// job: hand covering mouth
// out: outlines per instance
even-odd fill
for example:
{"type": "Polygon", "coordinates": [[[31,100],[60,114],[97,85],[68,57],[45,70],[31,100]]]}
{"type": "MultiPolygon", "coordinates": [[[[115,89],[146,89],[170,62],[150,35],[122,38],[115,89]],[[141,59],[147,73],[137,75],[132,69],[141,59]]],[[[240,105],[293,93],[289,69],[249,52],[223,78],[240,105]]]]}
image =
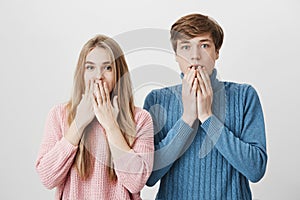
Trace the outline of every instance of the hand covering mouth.
{"type": "Polygon", "coordinates": [[[193,65],[189,66],[190,69],[193,68],[197,70],[198,68],[202,68],[201,69],[205,66],[198,64],[191,64],[193,65]]]}

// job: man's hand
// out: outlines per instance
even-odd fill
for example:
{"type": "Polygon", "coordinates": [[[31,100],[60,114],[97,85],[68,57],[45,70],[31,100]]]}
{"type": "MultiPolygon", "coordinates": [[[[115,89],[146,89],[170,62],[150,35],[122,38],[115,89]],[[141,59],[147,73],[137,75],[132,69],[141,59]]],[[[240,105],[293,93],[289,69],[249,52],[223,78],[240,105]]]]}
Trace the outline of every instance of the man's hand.
{"type": "Polygon", "coordinates": [[[210,78],[205,68],[198,68],[197,71],[197,79],[199,83],[199,87],[198,87],[196,92],[197,96],[197,110],[198,118],[200,121],[202,123],[212,115],[212,109],[213,95],[213,91],[211,85],[210,78]]]}
{"type": "Polygon", "coordinates": [[[198,85],[198,81],[196,77],[196,70],[193,68],[189,68],[182,81],[182,95],[183,109],[184,109],[182,117],[183,121],[185,121],[191,128],[196,118],[197,120],[197,104],[196,93],[198,85]]]}

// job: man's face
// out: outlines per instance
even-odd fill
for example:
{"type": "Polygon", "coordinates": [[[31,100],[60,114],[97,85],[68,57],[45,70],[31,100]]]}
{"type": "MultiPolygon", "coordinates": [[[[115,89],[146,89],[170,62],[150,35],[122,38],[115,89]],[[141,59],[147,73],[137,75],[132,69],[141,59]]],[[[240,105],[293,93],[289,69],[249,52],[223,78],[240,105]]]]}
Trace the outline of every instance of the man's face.
{"type": "Polygon", "coordinates": [[[209,75],[211,75],[215,65],[215,60],[217,60],[219,55],[215,48],[215,46],[212,39],[210,33],[206,33],[187,40],[186,39],[178,40],[177,42],[176,61],[178,62],[180,69],[185,75],[188,70],[188,68],[195,67],[195,68],[200,67],[205,67],[209,75]]]}

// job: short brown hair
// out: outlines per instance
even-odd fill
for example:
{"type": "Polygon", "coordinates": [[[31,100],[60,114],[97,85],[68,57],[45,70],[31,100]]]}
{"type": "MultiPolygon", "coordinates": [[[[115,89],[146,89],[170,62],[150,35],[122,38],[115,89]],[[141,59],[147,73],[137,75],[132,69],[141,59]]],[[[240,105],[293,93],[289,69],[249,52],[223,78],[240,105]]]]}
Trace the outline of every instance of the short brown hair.
{"type": "Polygon", "coordinates": [[[170,31],[171,37],[171,41],[173,49],[176,53],[177,45],[177,40],[185,38],[186,39],[190,39],[206,33],[210,33],[214,43],[217,52],[218,51],[219,51],[221,47],[223,42],[224,34],[222,29],[218,23],[213,19],[207,16],[199,14],[190,14],[182,17],[173,24],[170,31]]]}

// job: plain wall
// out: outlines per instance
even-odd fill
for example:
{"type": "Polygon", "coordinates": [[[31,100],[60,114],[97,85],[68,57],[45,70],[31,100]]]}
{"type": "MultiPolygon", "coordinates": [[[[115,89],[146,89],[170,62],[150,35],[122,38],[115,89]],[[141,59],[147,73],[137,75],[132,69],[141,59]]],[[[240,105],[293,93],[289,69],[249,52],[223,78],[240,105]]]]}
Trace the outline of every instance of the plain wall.
{"type": "MultiPolygon", "coordinates": [[[[298,171],[300,167],[300,158],[297,152],[300,144],[299,117],[300,96],[298,87],[299,65],[300,6],[297,0],[257,0],[247,1],[185,0],[143,1],[139,0],[117,1],[113,0],[101,1],[75,1],[1,0],[0,5],[0,53],[1,57],[0,78],[1,99],[0,110],[1,128],[0,161],[0,199],[54,199],[54,192],[44,188],[37,175],[34,166],[42,137],[46,117],[49,110],[55,104],[67,101],[70,97],[74,71],[79,53],[84,43],[96,34],[101,33],[117,38],[128,33],[135,33],[146,28],[168,31],[171,25],[180,17],[190,13],[199,12],[213,17],[224,28],[225,40],[216,66],[221,79],[254,85],[259,94],[265,115],[268,151],[268,165],[266,174],[260,182],[252,185],[253,199],[265,200],[284,199],[300,199],[300,177],[298,171]]],[[[136,51],[125,53],[131,70],[143,69],[147,66],[160,66],[170,72],[178,72],[178,67],[173,55],[164,49],[146,48],[138,43],[136,51]]],[[[135,94],[137,105],[142,106],[145,95],[153,88],[173,83],[154,81],[136,85],[135,94]]],[[[145,188],[142,192],[144,199],[154,199],[156,188],[145,188]]],[[[136,39],[148,40],[152,35],[140,34],[136,39]]],[[[125,49],[128,41],[119,38],[120,45],[125,49]]],[[[165,80],[174,78],[173,73],[164,73],[165,80]]],[[[168,42],[168,36],[158,42],[168,42]]],[[[139,70],[138,75],[145,76],[139,70]]],[[[167,49],[171,47],[162,46],[167,49]]]]}

